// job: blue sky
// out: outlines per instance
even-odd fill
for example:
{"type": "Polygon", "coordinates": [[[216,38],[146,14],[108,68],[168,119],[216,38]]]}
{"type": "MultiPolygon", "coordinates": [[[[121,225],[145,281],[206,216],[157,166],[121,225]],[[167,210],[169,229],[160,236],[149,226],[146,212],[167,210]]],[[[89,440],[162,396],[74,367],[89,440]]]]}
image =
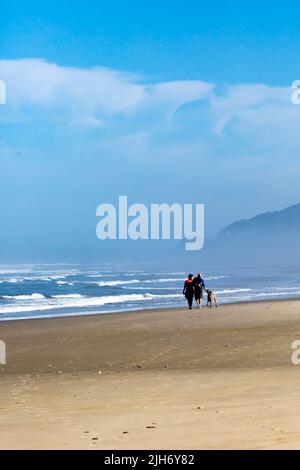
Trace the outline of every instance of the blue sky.
{"type": "Polygon", "coordinates": [[[8,59],[28,57],[38,57],[63,65],[90,67],[97,65],[132,71],[152,77],[168,79],[201,79],[207,81],[237,83],[242,81],[284,85],[298,73],[299,41],[299,3],[295,1],[278,2],[250,0],[239,2],[234,0],[210,1],[131,1],[75,1],[46,1],[42,3],[38,1],[1,0],[1,56],[8,59]]]}
{"type": "Polygon", "coordinates": [[[291,82],[300,78],[300,31],[298,27],[300,6],[297,2],[224,1],[220,2],[182,1],[163,2],[133,1],[28,1],[0,0],[0,76],[7,84],[7,104],[0,107],[0,190],[3,227],[0,234],[3,261],[82,260],[100,259],[110,251],[95,239],[95,212],[97,204],[117,201],[118,194],[127,194],[131,202],[204,202],[206,206],[206,236],[212,236],[225,225],[237,219],[280,208],[300,201],[298,187],[300,136],[300,107],[290,104],[291,82]]]}

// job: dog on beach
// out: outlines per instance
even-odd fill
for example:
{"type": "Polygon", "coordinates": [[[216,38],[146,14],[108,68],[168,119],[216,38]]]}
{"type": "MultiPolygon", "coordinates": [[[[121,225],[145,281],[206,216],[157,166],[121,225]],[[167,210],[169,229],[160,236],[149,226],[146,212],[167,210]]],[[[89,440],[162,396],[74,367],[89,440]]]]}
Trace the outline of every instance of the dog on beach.
{"type": "Polygon", "coordinates": [[[209,290],[207,290],[207,306],[211,308],[212,308],[213,301],[214,303],[216,308],[218,307],[216,295],[213,291],[209,290]]]}

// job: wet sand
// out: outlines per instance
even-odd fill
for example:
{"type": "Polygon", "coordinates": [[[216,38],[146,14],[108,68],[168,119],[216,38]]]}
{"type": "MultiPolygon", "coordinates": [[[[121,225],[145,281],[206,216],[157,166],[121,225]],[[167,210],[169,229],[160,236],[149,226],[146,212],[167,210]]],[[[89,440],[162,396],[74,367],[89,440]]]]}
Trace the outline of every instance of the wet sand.
{"type": "Polygon", "coordinates": [[[291,343],[300,338],[300,301],[276,301],[222,306],[218,309],[187,310],[179,309],[53,319],[0,322],[0,339],[5,340],[7,349],[7,364],[0,367],[0,449],[267,449],[300,448],[300,366],[293,366],[291,360],[291,343]]]}

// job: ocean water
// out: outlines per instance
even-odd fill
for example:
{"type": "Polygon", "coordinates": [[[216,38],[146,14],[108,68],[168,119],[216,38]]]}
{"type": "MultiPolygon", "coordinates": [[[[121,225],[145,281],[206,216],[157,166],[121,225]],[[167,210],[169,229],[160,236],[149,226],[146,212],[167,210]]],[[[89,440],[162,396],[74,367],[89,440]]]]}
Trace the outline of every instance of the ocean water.
{"type": "MultiPolygon", "coordinates": [[[[104,267],[69,265],[44,265],[0,266],[0,321],[3,320],[97,314],[144,309],[175,307],[185,306],[186,302],[182,292],[183,283],[187,273],[183,271],[173,271],[122,269],[104,267]]],[[[206,286],[216,292],[220,305],[231,302],[250,301],[269,299],[277,299],[300,298],[300,272],[279,269],[270,271],[266,269],[257,271],[203,272],[206,286]]]]}

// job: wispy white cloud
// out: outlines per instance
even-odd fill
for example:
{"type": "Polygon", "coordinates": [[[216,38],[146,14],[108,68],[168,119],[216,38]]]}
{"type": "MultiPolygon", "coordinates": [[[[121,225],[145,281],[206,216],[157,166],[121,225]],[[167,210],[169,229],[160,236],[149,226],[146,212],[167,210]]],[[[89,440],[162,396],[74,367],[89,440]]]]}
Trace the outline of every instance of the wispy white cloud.
{"type": "Polygon", "coordinates": [[[57,120],[64,117],[71,119],[73,123],[94,127],[101,125],[105,119],[118,114],[132,114],[150,107],[164,108],[167,114],[174,113],[183,103],[207,97],[212,89],[212,85],[198,81],[178,81],[153,84],[143,83],[142,77],[132,74],[101,67],[89,69],[83,69],[71,67],[64,67],[38,59],[23,59],[19,60],[0,60],[0,76],[7,84],[8,92],[7,109],[14,112],[18,120],[23,108],[30,106],[36,108],[40,108],[48,113],[49,117],[57,120]]]}
{"type": "Polygon", "coordinates": [[[1,108],[0,121],[8,123],[22,121],[38,125],[43,122],[47,131],[51,132],[51,124],[57,125],[54,132],[65,133],[70,146],[73,137],[77,142],[80,134],[83,139],[86,130],[105,129],[105,133],[95,133],[90,140],[80,143],[95,149],[95,139],[99,148],[125,155],[131,155],[133,159],[144,156],[165,154],[167,159],[171,147],[174,154],[178,154],[178,149],[186,149],[193,157],[207,155],[250,155],[277,153],[289,150],[292,156],[299,147],[300,107],[292,104],[290,87],[276,87],[258,83],[252,84],[219,85],[197,80],[185,80],[153,82],[135,74],[99,67],[88,69],[61,66],[38,59],[0,60],[0,78],[5,81],[7,88],[7,104],[1,108]]]}
{"type": "Polygon", "coordinates": [[[237,85],[230,85],[224,86],[220,93],[215,93],[211,100],[211,109],[213,126],[213,130],[216,135],[222,136],[230,127],[241,126],[259,127],[276,123],[279,114],[281,117],[283,113],[287,113],[286,117],[289,117],[292,122],[295,116],[296,108],[292,106],[290,97],[291,93],[290,87],[279,87],[269,86],[262,84],[239,84],[237,85]]]}

